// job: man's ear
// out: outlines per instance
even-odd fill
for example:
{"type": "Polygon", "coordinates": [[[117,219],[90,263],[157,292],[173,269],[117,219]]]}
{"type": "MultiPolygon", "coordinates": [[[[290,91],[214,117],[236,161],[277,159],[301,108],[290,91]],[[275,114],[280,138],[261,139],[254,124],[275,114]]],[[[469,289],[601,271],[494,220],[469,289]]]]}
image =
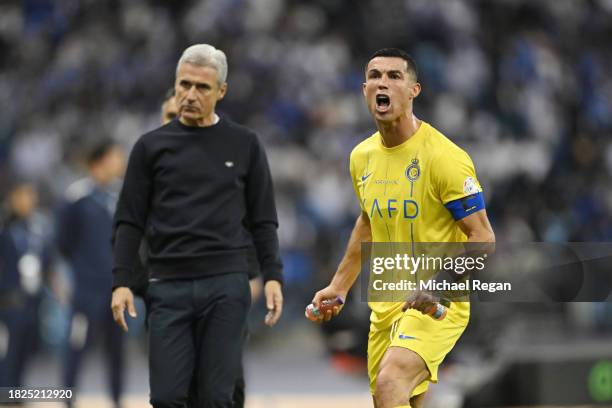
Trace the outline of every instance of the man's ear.
{"type": "Polygon", "coordinates": [[[362,85],[362,90],[364,98],[366,95],[366,84],[365,81],[362,85]]]}
{"type": "Polygon", "coordinates": [[[413,99],[417,97],[418,97],[421,92],[421,86],[418,82],[414,84],[411,89],[411,98],[413,99]]]}
{"type": "Polygon", "coordinates": [[[227,91],[227,82],[224,82],[220,87],[218,96],[218,100],[219,100],[223,99],[227,91]]]}

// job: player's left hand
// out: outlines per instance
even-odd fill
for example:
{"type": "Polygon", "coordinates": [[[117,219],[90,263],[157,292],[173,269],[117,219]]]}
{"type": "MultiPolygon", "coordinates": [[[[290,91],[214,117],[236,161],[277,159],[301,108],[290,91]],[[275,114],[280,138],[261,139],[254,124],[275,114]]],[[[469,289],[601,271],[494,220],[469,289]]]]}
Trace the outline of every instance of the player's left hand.
{"type": "Polygon", "coordinates": [[[403,312],[410,308],[418,310],[422,313],[427,315],[431,310],[431,308],[440,301],[440,298],[434,295],[429,292],[423,291],[413,291],[408,297],[402,308],[403,312]]]}
{"type": "Polygon", "coordinates": [[[264,293],[266,300],[266,304],[268,311],[264,320],[265,324],[271,327],[275,325],[281,317],[283,304],[283,299],[282,290],[280,282],[274,280],[270,280],[265,283],[264,288],[264,293]]]}

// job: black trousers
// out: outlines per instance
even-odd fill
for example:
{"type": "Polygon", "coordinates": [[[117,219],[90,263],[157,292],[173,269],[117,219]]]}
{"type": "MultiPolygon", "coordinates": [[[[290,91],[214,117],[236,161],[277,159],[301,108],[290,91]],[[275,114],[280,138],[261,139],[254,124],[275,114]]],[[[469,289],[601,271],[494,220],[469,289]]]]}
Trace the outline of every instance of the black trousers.
{"type": "Polygon", "coordinates": [[[235,382],[239,375],[242,355],[243,331],[250,303],[250,292],[247,273],[233,273],[192,280],[165,280],[151,282],[148,291],[150,305],[149,318],[150,402],[154,408],[183,408],[187,406],[201,408],[232,408],[235,382]]]}
{"type": "MultiPolygon", "coordinates": [[[[238,375],[234,386],[233,397],[233,408],[244,408],[246,399],[245,392],[246,387],[244,371],[244,365],[241,359],[238,375]]],[[[243,331],[243,343],[242,347],[244,348],[249,336],[248,324],[245,324],[243,331]]]]}

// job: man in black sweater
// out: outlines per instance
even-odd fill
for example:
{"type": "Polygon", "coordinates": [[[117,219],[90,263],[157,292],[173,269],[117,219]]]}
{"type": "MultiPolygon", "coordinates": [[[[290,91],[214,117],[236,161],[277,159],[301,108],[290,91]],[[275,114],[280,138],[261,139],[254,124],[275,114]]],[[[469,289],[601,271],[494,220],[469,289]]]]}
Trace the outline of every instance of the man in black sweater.
{"type": "Polygon", "coordinates": [[[270,327],[277,322],[282,312],[282,268],[279,255],[276,212],[271,178],[265,153],[254,132],[215,114],[215,105],[226,93],[227,62],[224,53],[209,45],[200,44],[187,48],[178,62],[175,87],[179,118],[141,137],[133,147],[115,218],[115,256],[113,269],[114,283],[112,310],[115,321],[126,331],[125,310],[134,317],[133,292],[129,289],[142,235],[147,239],[150,282],[147,295],[150,303],[149,330],[150,399],[154,408],[185,407],[192,382],[198,394],[197,407],[231,407],[233,390],[241,359],[243,329],[250,302],[248,278],[248,248],[254,243],[264,282],[264,292],[268,309],[265,321],[270,327]]]}

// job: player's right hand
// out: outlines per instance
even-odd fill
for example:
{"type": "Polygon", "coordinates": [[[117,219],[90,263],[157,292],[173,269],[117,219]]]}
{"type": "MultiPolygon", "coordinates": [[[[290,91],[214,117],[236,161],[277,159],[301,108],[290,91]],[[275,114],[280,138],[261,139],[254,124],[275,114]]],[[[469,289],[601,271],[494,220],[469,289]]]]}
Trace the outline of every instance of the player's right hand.
{"type": "MultiPolygon", "coordinates": [[[[313,298],[311,302],[315,308],[320,309],[322,301],[328,299],[334,299],[338,297],[342,299],[346,299],[348,291],[341,290],[333,285],[330,285],[317,292],[313,298]]],[[[327,310],[325,314],[320,314],[317,322],[328,321],[333,317],[338,315],[342,309],[342,305],[334,306],[331,310],[327,310]]]]}
{"type": "Polygon", "coordinates": [[[118,287],[113,290],[111,305],[114,321],[126,332],[129,330],[125,318],[124,313],[127,307],[128,314],[133,318],[137,316],[134,304],[134,297],[132,291],[127,287],[118,287]]]}

